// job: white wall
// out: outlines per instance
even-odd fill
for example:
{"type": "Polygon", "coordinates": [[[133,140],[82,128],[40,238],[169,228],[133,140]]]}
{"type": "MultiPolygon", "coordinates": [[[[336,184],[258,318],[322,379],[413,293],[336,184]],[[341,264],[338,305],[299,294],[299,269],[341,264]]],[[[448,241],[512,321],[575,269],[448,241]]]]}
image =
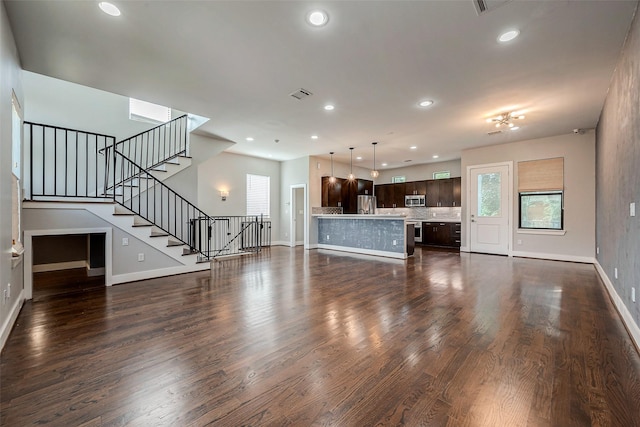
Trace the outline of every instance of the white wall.
{"type": "Polygon", "coordinates": [[[198,207],[208,214],[214,216],[246,215],[246,174],[252,174],[270,176],[270,204],[272,224],[272,241],[280,234],[280,162],[228,153],[223,152],[218,155],[204,161],[197,166],[198,172],[198,207]],[[222,201],[219,192],[221,190],[226,190],[230,192],[226,201],[222,201]]]}
{"type": "Polygon", "coordinates": [[[380,175],[375,181],[375,184],[379,184],[392,183],[392,176],[405,176],[407,182],[411,181],[415,181],[433,179],[433,172],[450,171],[452,177],[461,177],[461,160],[451,160],[451,161],[431,163],[415,165],[399,168],[387,170],[379,169],[380,175]]]}
{"type": "Polygon", "coordinates": [[[12,142],[12,90],[24,110],[25,107],[18,53],[5,10],[4,3],[0,3],[0,149],[0,329],[0,348],[3,346],[18,313],[21,302],[21,292],[23,288],[22,262],[13,269],[11,256],[12,238],[12,173],[11,164],[12,142]],[[11,294],[9,299],[4,300],[3,295],[11,283],[11,294]]]}
{"type": "MultiPolygon", "coordinates": [[[[300,158],[282,162],[281,165],[281,183],[280,190],[282,197],[280,207],[280,228],[281,232],[279,237],[273,236],[273,240],[278,240],[282,242],[289,242],[291,202],[291,192],[290,185],[306,184],[308,191],[309,175],[309,158],[306,156],[300,158]]],[[[310,215],[311,208],[307,205],[307,214],[310,215]]],[[[302,204],[297,208],[302,209],[302,204]]]]}
{"type": "Polygon", "coordinates": [[[468,247],[468,237],[466,220],[468,216],[467,183],[466,171],[468,166],[510,161],[514,162],[513,179],[514,191],[512,195],[513,209],[512,227],[513,231],[513,239],[511,246],[513,250],[526,256],[536,256],[554,259],[562,259],[591,262],[595,255],[595,135],[592,130],[583,135],[570,134],[465,150],[462,154],[462,193],[463,197],[462,210],[462,226],[463,246],[468,247]],[[564,156],[564,221],[565,235],[518,234],[517,162],[551,158],[564,156]],[[515,243],[519,240],[523,242],[519,245],[515,243]]]}

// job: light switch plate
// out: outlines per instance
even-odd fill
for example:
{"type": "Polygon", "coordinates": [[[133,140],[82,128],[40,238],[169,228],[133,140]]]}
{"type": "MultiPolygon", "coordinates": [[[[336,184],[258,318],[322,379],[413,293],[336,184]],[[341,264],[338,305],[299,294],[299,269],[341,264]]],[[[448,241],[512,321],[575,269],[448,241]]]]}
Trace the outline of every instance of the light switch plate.
{"type": "Polygon", "coordinates": [[[635,217],[636,215],[636,209],[635,202],[631,202],[630,205],[630,215],[631,217],[635,217]]]}

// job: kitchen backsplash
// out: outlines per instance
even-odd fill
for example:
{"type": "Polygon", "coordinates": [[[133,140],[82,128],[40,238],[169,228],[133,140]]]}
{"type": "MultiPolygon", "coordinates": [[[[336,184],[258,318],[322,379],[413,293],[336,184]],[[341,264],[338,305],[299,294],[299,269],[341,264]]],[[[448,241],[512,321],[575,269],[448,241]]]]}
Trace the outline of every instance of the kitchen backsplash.
{"type": "Polygon", "coordinates": [[[461,220],[461,207],[413,207],[409,208],[377,208],[375,214],[404,214],[406,217],[424,220],[461,220]]]}

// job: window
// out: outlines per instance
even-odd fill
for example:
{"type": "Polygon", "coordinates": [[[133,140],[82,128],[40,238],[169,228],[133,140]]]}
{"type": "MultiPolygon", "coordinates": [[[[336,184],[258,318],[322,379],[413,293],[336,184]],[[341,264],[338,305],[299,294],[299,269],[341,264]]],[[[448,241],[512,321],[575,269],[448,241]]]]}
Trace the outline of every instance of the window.
{"type": "Polygon", "coordinates": [[[433,179],[445,179],[450,178],[450,171],[440,171],[438,172],[434,172],[433,175],[433,179]]]}
{"type": "Polygon", "coordinates": [[[247,174],[246,215],[263,215],[269,218],[270,214],[270,177],[266,176],[247,174]]]}
{"type": "Polygon", "coordinates": [[[520,215],[519,227],[523,229],[562,230],[564,226],[563,221],[564,214],[563,209],[563,197],[564,193],[563,182],[563,158],[548,159],[524,162],[518,162],[518,184],[520,215]]]}
{"type": "Polygon", "coordinates": [[[21,232],[21,192],[20,177],[21,155],[22,125],[22,111],[14,92],[12,94],[12,125],[11,129],[12,147],[12,254],[16,255],[22,253],[21,232]]]}
{"type": "Polygon", "coordinates": [[[394,183],[402,183],[406,182],[406,177],[404,176],[393,176],[391,182],[394,183]]]}
{"type": "Polygon", "coordinates": [[[167,107],[131,98],[130,97],[129,115],[129,119],[157,124],[165,123],[171,119],[171,109],[167,107]]]}
{"type": "Polygon", "coordinates": [[[520,228],[533,229],[546,229],[561,230],[563,225],[562,192],[551,192],[547,193],[520,193],[520,228]]]}

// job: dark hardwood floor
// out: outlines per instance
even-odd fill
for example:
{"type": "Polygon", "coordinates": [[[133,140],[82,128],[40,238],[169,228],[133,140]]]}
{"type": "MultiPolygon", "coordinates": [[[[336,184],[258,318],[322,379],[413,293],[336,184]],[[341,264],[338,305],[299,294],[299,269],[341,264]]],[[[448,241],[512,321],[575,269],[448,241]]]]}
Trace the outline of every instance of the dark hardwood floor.
{"type": "Polygon", "coordinates": [[[26,303],[3,352],[0,367],[0,422],[7,426],[45,425],[62,426],[262,426],[397,426],[640,426],[640,360],[592,265],[424,250],[407,261],[352,256],[334,252],[274,247],[256,255],[216,263],[212,271],[150,280],[107,288],[101,287],[26,303]]]}

